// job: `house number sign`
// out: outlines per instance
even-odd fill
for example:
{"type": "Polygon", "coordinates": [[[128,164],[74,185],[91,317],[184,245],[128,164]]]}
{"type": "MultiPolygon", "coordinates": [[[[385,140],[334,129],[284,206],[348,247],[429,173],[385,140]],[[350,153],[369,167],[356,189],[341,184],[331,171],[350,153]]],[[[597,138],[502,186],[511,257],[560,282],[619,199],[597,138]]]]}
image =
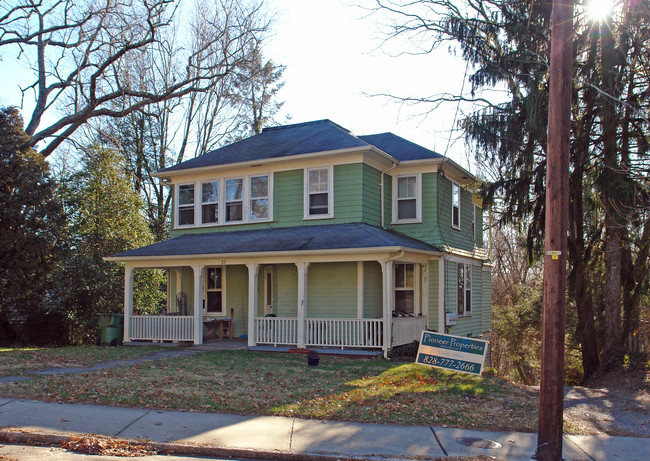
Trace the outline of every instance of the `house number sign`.
{"type": "Polygon", "coordinates": [[[458,336],[442,334],[433,332],[423,331],[416,359],[416,363],[422,364],[428,366],[472,374],[479,375],[482,373],[485,361],[487,350],[487,341],[477,339],[458,336]]]}

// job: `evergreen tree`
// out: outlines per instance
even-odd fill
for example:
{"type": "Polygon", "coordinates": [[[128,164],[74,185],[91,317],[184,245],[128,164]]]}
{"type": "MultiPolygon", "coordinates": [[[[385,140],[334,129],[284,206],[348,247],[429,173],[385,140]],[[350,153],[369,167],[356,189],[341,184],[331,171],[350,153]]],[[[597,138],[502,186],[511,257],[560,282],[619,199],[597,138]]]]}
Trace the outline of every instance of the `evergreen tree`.
{"type": "Polygon", "coordinates": [[[23,130],[23,121],[16,107],[0,108],[0,344],[16,340],[22,342],[44,342],[49,340],[56,321],[43,307],[43,301],[47,296],[47,284],[52,269],[59,257],[65,230],[65,219],[60,204],[55,197],[56,183],[50,176],[48,164],[39,153],[25,146],[28,137],[23,130]],[[44,331],[49,322],[50,331],[44,331]]]}
{"type": "MultiPolygon", "coordinates": [[[[606,367],[622,366],[624,353],[643,361],[639,345],[640,317],[647,314],[650,231],[650,196],[648,143],[650,92],[650,59],[646,44],[650,41],[650,11],[648,1],[624,1],[599,24],[586,14],[586,2],[577,2],[575,19],[572,136],[570,157],[569,294],[577,307],[577,327],[574,333],[581,346],[585,378],[595,374],[604,358],[606,367]]],[[[416,2],[389,1],[386,6],[378,0],[381,9],[399,17],[391,33],[395,36],[418,36],[420,43],[429,39],[428,50],[447,42],[457,46],[470,68],[471,93],[453,98],[441,97],[430,101],[479,99],[487,94],[482,91],[493,88],[504,89],[508,96],[504,102],[489,103],[460,121],[469,145],[474,147],[476,160],[498,173],[484,189],[487,203],[498,202],[502,222],[511,222],[526,230],[529,260],[537,260],[542,253],[545,212],[546,139],[551,3],[519,0],[485,0],[458,2],[427,0],[416,2]]]]}
{"type": "MultiPolygon", "coordinates": [[[[152,243],[153,237],[145,219],[142,200],[133,190],[124,168],[124,160],[117,151],[93,146],[85,150],[80,171],[65,179],[61,191],[70,220],[67,255],[57,271],[56,294],[52,300],[54,306],[67,314],[71,329],[70,341],[74,343],[94,343],[97,331],[97,314],[113,312],[118,313],[123,311],[124,273],[120,264],[104,261],[103,257],[152,243]]],[[[155,310],[163,300],[160,290],[163,279],[159,272],[146,271],[139,274],[135,290],[136,306],[139,300],[148,300],[150,310],[155,310]]]]}

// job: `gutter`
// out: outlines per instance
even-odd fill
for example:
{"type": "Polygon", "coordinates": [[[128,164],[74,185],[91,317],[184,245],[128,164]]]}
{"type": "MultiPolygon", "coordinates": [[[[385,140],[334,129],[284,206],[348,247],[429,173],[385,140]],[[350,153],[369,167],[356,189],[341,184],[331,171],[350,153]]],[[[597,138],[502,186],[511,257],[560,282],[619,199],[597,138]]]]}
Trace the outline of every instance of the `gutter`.
{"type": "MultiPolygon", "coordinates": [[[[310,250],[278,251],[254,252],[230,253],[209,253],[173,255],[139,256],[127,256],[121,257],[109,256],[101,258],[105,261],[123,262],[142,261],[173,260],[202,259],[252,258],[269,257],[285,257],[310,256],[363,254],[390,253],[399,252],[398,258],[402,257],[405,253],[419,254],[425,256],[439,256],[444,254],[443,252],[427,250],[406,248],[401,247],[379,247],[336,249],[310,250]]],[[[395,257],[389,257],[386,261],[395,259],[395,257]]],[[[369,260],[376,260],[371,257],[369,260]]]]}

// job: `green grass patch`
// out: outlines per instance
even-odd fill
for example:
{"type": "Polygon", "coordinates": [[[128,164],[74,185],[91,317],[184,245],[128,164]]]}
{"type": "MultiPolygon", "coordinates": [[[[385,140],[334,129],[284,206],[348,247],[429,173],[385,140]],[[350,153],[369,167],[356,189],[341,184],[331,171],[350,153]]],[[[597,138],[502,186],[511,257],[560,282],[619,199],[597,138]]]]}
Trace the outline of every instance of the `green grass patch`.
{"type": "Polygon", "coordinates": [[[64,347],[60,348],[0,348],[0,376],[17,376],[26,374],[32,371],[48,368],[83,367],[89,367],[99,362],[113,360],[128,359],[164,349],[160,347],[64,347]]]}
{"type": "Polygon", "coordinates": [[[0,385],[0,396],[101,404],[120,406],[258,415],[296,416],[306,418],[412,425],[431,425],[491,430],[536,431],[537,393],[493,377],[485,378],[436,370],[412,363],[377,360],[358,360],[322,355],[319,367],[308,366],[303,355],[266,353],[243,351],[219,351],[82,374],[41,377],[28,381],[0,385]]]}

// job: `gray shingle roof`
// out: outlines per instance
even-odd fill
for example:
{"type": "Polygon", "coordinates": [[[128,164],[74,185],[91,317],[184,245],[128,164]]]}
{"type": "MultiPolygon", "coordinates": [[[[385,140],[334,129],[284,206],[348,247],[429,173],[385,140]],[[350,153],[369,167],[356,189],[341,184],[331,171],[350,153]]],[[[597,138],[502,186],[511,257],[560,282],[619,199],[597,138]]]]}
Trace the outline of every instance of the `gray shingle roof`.
{"type": "Polygon", "coordinates": [[[400,161],[407,160],[441,158],[441,155],[391,133],[355,137],[346,129],[329,120],[321,120],[311,122],[275,127],[266,128],[260,133],[158,172],[161,173],[226,164],[286,157],[297,155],[361,147],[375,146],[400,161]]]}
{"type": "Polygon", "coordinates": [[[116,259],[146,257],[193,256],[223,254],[306,251],[392,247],[400,247],[413,250],[436,251],[440,250],[428,244],[396,232],[361,223],[301,226],[284,228],[272,228],[226,232],[217,232],[201,234],[186,234],[148,246],[110,256],[116,259]]]}
{"type": "Polygon", "coordinates": [[[367,146],[365,142],[350,134],[349,131],[328,120],[321,120],[312,122],[276,127],[266,128],[260,133],[253,136],[223,147],[177,165],[160,171],[159,173],[217,165],[284,157],[303,154],[367,146]]]}
{"type": "Polygon", "coordinates": [[[442,155],[421,146],[405,139],[392,133],[383,133],[381,134],[359,136],[360,139],[376,147],[397,159],[401,161],[418,160],[426,159],[443,158],[442,155]]]}

